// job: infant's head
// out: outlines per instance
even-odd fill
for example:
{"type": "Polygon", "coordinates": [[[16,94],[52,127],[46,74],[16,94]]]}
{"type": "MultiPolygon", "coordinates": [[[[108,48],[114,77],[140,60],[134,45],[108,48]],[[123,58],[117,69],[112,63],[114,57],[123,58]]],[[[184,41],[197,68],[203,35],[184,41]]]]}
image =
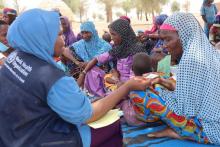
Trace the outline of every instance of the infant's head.
{"type": "Polygon", "coordinates": [[[136,77],[137,76],[141,76],[146,73],[152,72],[152,67],[151,58],[145,53],[137,53],[133,58],[132,69],[136,77]]]}

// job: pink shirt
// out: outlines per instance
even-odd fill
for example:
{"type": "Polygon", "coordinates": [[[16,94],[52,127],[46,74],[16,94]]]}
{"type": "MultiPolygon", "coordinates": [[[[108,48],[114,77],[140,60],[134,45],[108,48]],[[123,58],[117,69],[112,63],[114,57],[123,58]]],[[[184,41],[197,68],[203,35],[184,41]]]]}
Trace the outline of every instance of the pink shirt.
{"type": "MultiPolygon", "coordinates": [[[[117,60],[117,70],[119,71],[120,75],[120,81],[124,82],[128,80],[128,78],[129,80],[131,76],[133,76],[132,68],[133,56],[127,56],[129,57],[117,60]]],[[[104,53],[100,55],[97,57],[96,57],[98,61],[98,63],[103,64],[112,60],[114,58],[107,52],[105,53],[104,53]]]]}

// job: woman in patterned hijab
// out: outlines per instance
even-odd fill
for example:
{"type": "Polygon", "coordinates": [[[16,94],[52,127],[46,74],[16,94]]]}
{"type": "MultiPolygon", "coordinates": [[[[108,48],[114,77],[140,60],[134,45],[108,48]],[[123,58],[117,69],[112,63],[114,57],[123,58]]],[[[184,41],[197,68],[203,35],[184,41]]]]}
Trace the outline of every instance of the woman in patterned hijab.
{"type": "MultiPolygon", "coordinates": [[[[165,121],[171,129],[167,129],[150,135],[148,136],[159,137],[168,136],[176,138],[187,138],[202,143],[212,143],[218,145],[220,144],[220,78],[220,54],[213,48],[195,17],[191,14],[181,13],[176,13],[167,19],[161,27],[160,36],[164,39],[166,47],[172,56],[176,58],[180,58],[180,60],[177,71],[177,79],[176,86],[172,86],[174,91],[163,90],[160,95],[164,102],[165,107],[163,112],[163,116],[160,114],[161,119],[165,121]]],[[[156,79],[151,83],[154,84],[158,83],[167,87],[167,82],[163,79],[156,79]]],[[[158,113],[154,111],[156,115],[158,113]]]]}
{"type": "Polygon", "coordinates": [[[177,31],[182,44],[183,52],[179,65],[177,72],[177,77],[176,90],[172,93],[164,93],[164,99],[169,107],[176,112],[181,115],[189,117],[197,117],[200,121],[205,132],[210,142],[216,144],[220,144],[220,94],[219,96],[220,90],[220,54],[214,49],[205,35],[201,27],[198,22],[192,14],[177,13],[165,21],[165,24],[169,24],[174,27],[177,31]]]}
{"type": "Polygon", "coordinates": [[[125,58],[129,56],[129,55],[133,55],[139,52],[145,52],[144,48],[140,42],[139,44],[135,34],[133,30],[128,22],[128,21],[122,19],[118,19],[109,25],[110,34],[112,31],[113,33],[113,40],[115,44],[115,45],[112,50],[109,51],[110,55],[118,59],[125,58]],[[118,34],[121,39],[121,43],[119,44],[115,43],[114,38],[114,34],[118,34]]]}
{"type": "MultiPolygon", "coordinates": [[[[220,144],[220,94],[219,96],[220,90],[220,55],[212,46],[207,38],[198,22],[194,16],[190,14],[180,13],[176,13],[167,19],[161,27],[161,30],[160,34],[166,43],[165,45],[172,56],[176,58],[180,58],[179,65],[177,71],[177,80],[176,87],[174,91],[168,91],[164,90],[161,95],[166,104],[168,108],[177,114],[189,120],[193,118],[197,120],[197,124],[200,124],[200,135],[207,136],[209,142],[215,144],[220,144]],[[177,37],[171,36],[176,33],[177,37]]],[[[178,130],[174,129],[182,138],[187,136],[181,136],[178,130]]],[[[192,140],[202,139],[197,136],[199,138],[192,140]]]]}
{"type": "Polygon", "coordinates": [[[104,79],[104,73],[100,71],[96,70],[94,70],[98,68],[93,68],[97,63],[100,65],[107,63],[111,61],[116,61],[117,66],[116,69],[120,76],[115,78],[114,82],[110,83],[113,84],[121,84],[125,82],[130,79],[131,76],[133,75],[132,68],[133,55],[140,52],[145,52],[145,50],[143,46],[139,43],[138,42],[134,32],[130,25],[128,21],[122,19],[118,19],[113,22],[109,25],[109,31],[111,35],[113,42],[114,42],[113,49],[100,55],[93,59],[89,62],[80,76],[78,80],[78,83],[81,87],[84,83],[84,78],[85,80],[86,78],[84,87],[91,93],[98,96],[102,96],[105,95],[106,91],[105,91],[103,83],[104,79]],[[96,77],[100,77],[99,79],[96,77]]]}

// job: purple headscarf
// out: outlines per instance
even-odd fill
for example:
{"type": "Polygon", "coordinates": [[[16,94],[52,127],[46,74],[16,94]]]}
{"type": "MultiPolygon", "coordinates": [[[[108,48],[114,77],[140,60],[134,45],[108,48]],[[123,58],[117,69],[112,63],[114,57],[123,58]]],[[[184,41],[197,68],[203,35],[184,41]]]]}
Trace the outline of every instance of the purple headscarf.
{"type": "Polygon", "coordinates": [[[72,32],[72,28],[70,22],[68,18],[64,16],[63,16],[60,18],[64,20],[64,21],[67,25],[67,30],[68,31],[64,32],[63,33],[65,37],[65,41],[64,39],[65,43],[65,46],[69,46],[73,44],[73,43],[77,41],[76,37],[75,36],[73,30],[72,32]]]}
{"type": "Polygon", "coordinates": [[[155,18],[155,24],[159,25],[160,27],[162,25],[164,21],[168,18],[168,15],[164,14],[162,14],[158,16],[155,18]]]}

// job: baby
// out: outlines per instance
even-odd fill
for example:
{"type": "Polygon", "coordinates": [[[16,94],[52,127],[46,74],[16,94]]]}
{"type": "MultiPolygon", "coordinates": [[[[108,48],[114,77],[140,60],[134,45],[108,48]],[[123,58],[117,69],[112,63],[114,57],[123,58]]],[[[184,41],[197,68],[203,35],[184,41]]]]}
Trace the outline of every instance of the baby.
{"type": "Polygon", "coordinates": [[[141,76],[146,73],[152,72],[153,71],[152,64],[152,59],[145,53],[140,53],[136,54],[133,58],[132,69],[134,73],[135,76],[141,76]]]}
{"type": "MultiPolygon", "coordinates": [[[[137,53],[133,58],[132,69],[134,73],[135,76],[142,76],[143,73],[147,73],[152,72],[152,64],[150,56],[149,56],[145,53],[137,53]]],[[[120,77],[120,76],[117,70],[113,69],[112,69],[110,73],[105,75],[104,80],[104,82],[105,88],[107,92],[111,92],[115,90],[122,84],[124,84],[119,81],[120,77]]]]}
{"type": "MultiPolygon", "coordinates": [[[[146,123],[147,122],[155,122],[159,120],[159,118],[151,113],[149,109],[146,108],[146,105],[148,101],[154,99],[154,98],[157,99],[163,103],[163,101],[160,97],[159,95],[162,89],[166,89],[157,84],[146,89],[146,91],[134,91],[130,92],[129,97],[131,101],[132,105],[136,115],[135,116],[137,119],[142,121],[146,123]]],[[[157,64],[164,56],[162,55],[158,56],[151,56],[151,59],[148,55],[141,53],[134,55],[133,65],[132,65],[135,76],[143,76],[147,78],[157,78],[155,77],[167,78],[164,73],[157,73],[156,71],[155,73],[157,64]],[[154,71],[154,73],[149,73],[153,71],[154,71]]],[[[172,82],[174,82],[176,81],[171,78],[168,79],[172,82]]]]}
{"type": "MultiPolygon", "coordinates": [[[[140,126],[145,125],[146,122],[155,122],[159,120],[159,118],[153,115],[149,115],[146,117],[144,116],[142,110],[144,110],[140,108],[140,105],[143,104],[144,101],[142,100],[138,94],[140,93],[140,91],[134,91],[130,93],[129,98],[131,99],[126,100],[123,102],[122,109],[124,114],[124,118],[127,124],[131,125],[132,126],[140,126]]],[[[153,72],[155,70],[152,65],[152,60],[150,56],[149,56],[145,53],[137,53],[133,58],[132,69],[134,73],[135,76],[145,76],[145,74],[153,72]]],[[[145,92],[143,92],[145,96],[145,92]]]]}

